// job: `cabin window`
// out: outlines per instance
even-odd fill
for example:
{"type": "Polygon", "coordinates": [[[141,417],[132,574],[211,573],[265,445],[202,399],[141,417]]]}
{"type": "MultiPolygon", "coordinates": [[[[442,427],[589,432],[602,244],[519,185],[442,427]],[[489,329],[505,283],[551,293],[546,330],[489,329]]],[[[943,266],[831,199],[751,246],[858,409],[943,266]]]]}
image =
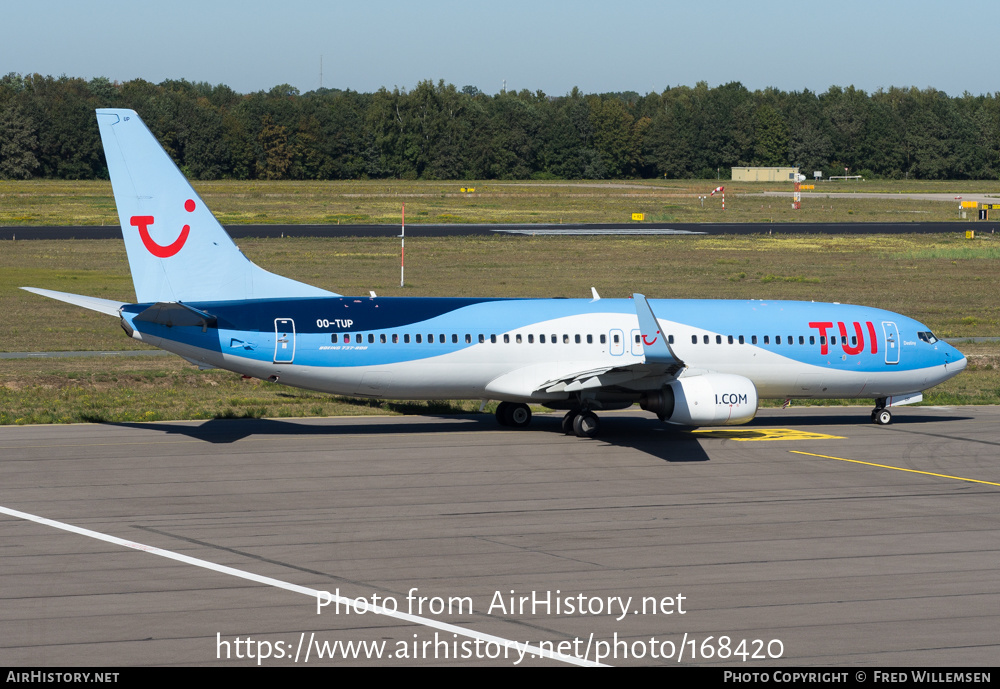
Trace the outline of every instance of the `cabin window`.
{"type": "Polygon", "coordinates": [[[856,346],[857,344],[857,336],[855,335],[853,336],[851,336],[851,342],[852,346],[856,346]]]}
{"type": "Polygon", "coordinates": [[[831,336],[830,339],[831,345],[836,345],[837,343],[837,337],[835,336],[831,336]]]}
{"type": "Polygon", "coordinates": [[[404,334],[404,343],[410,343],[410,334],[404,334]]]}
{"type": "Polygon", "coordinates": [[[336,334],[332,334],[331,337],[331,343],[337,343],[338,341],[338,335],[336,334]]]}
{"type": "Polygon", "coordinates": [[[620,342],[620,336],[617,334],[616,333],[613,337],[613,341],[616,345],[617,344],[620,342]]]}
{"type": "Polygon", "coordinates": [[[558,343],[558,339],[556,334],[552,334],[551,339],[551,343],[556,344],[558,343]]]}
{"type": "Polygon", "coordinates": [[[503,337],[503,341],[506,345],[507,344],[510,342],[510,338],[509,334],[504,334],[503,337]]]}
{"type": "Polygon", "coordinates": [[[593,344],[593,336],[592,334],[588,334],[586,337],[587,344],[593,344]]]}
{"type": "Polygon", "coordinates": [[[575,336],[575,342],[576,344],[580,344],[581,342],[581,335],[577,334],[575,336]]]}
{"type": "Polygon", "coordinates": [[[420,334],[416,334],[415,338],[415,342],[418,343],[422,343],[422,335],[420,334]]]}
{"type": "Polygon", "coordinates": [[[602,344],[606,344],[607,340],[607,339],[606,335],[602,334],[600,336],[600,343],[602,344]]]}
{"type": "Polygon", "coordinates": [[[569,344],[569,335],[567,334],[563,334],[563,343],[565,344],[569,344]]]}
{"type": "Polygon", "coordinates": [[[697,344],[697,335],[692,335],[691,338],[692,344],[697,344]]]}
{"type": "Polygon", "coordinates": [[[734,342],[734,337],[731,335],[727,336],[728,344],[732,345],[734,342]]]}
{"type": "Polygon", "coordinates": [[[800,335],[798,339],[799,339],[799,344],[802,345],[804,344],[804,336],[802,336],[800,335]]]}
{"type": "Polygon", "coordinates": [[[775,341],[776,344],[779,345],[781,344],[781,336],[776,336],[775,341]]]}
{"type": "Polygon", "coordinates": [[[668,341],[670,344],[674,344],[674,337],[673,335],[669,335],[668,337],[668,341]]]}
{"type": "Polygon", "coordinates": [[[809,344],[811,345],[815,345],[815,336],[810,336],[809,339],[809,344]]]}
{"type": "Polygon", "coordinates": [[[393,335],[392,333],[392,343],[396,344],[397,342],[398,344],[398,334],[394,333],[393,335]]]}
{"type": "Polygon", "coordinates": [[[745,343],[745,339],[744,335],[740,335],[739,337],[738,335],[738,341],[740,345],[746,344],[745,343]]]}
{"type": "Polygon", "coordinates": [[[380,343],[384,343],[383,344],[387,342],[387,338],[386,334],[382,333],[384,334],[380,334],[380,343]]]}
{"type": "Polygon", "coordinates": [[[520,334],[516,334],[515,337],[515,341],[517,344],[521,344],[522,342],[522,335],[520,334]]]}
{"type": "Polygon", "coordinates": [[[452,342],[453,344],[458,343],[458,335],[453,333],[452,336],[452,342]]]}
{"type": "Polygon", "coordinates": [[[479,334],[478,337],[478,342],[481,343],[485,343],[485,335],[483,334],[479,334]]]}
{"type": "Polygon", "coordinates": [[[374,334],[372,333],[371,332],[368,336],[368,342],[369,344],[373,344],[374,342],[374,334]]]}
{"type": "Polygon", "coordinates": [[[361,344],[363,340],[362,337],[362,336],[359,332],[356,336],[356,343],[361,344]]]}
{"type": "Polygon", "coordinates": [[[754,334],[751,338],[751,343],[754,345],[758,344],[758,337],[755,335],[754,334]]]}
{"type": "Polygon", "coordinates": [[[490,337],[490,342],[494,344],[497,343],[497,338],[496,334],[491,334],[490,337]]]}
{"type": "Polygon", "coordinates": [[[768,345],[770,344],[770,337],[765,335],[763,339],[763,344],[768,345]]]}
{"type": "Polygon", "coordinates": [[[540,334],[539,337],[539,343],[544,344],[546,343],[545,335],[544,334],[540,334]]]}
{"type": "Polygon", "coordinates": [[[639,344],[640,342],[640,335],[637,333],[634,338],[635,344],[639,344]]]}
{"type": "Polygon", "coordinates": [[[716,338],[716,344],[721,344],[722,342],[722,340],[721,335],[717,335],[716,338]]]}
{"type": "Polygon", "coordinates": [[[534,336],[533,334],[529,334],[527,338],[529,344],[533,344],[534,342],[534,336]]]}

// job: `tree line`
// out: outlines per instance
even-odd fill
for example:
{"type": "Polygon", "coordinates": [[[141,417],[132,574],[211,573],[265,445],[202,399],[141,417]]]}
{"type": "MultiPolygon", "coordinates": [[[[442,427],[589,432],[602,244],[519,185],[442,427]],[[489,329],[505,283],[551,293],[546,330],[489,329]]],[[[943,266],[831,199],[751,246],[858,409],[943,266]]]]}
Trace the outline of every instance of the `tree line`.
{"type": "Polygon", "coordinates": [[[711,88],[704,82],[641,95],[634,92],[585,94],[576,89],[560,97],[525,90],[487,95],[475,87],[423,81],[411,90],[383,88],[372,94],[328,88],[304,93],[288,85],[243,95],[226,86],[167,79],[158,85],[140,79],[124,82],[10,73],[0,79],[0,178],[94,179],[108,177],[93,110],[100,107],[134,108],[184,172],[194,179],[532,179],[728,178],[731,166],[800,166],[805,173],[843,174],[844,168],[867,177],[934,179],[997,179],[1000,172],[1000,94],[950,97],[937,89],[894,88],[872,92],[835,86],[820,94],[809,91],[749,90],[737,81],[711,88]]]}

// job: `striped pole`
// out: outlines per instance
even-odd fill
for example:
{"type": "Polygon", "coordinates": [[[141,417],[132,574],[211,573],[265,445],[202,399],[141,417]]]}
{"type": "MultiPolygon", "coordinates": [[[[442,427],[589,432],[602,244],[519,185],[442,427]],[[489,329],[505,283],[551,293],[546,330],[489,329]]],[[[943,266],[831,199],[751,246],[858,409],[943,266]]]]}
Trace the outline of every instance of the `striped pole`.
{"type": "Polygon", "coordinates": [[[401,242],[401,276],[400,287],[404,287],[405,265],[405,202],[402,207],[401,236],[400,234],[401,242]]]}

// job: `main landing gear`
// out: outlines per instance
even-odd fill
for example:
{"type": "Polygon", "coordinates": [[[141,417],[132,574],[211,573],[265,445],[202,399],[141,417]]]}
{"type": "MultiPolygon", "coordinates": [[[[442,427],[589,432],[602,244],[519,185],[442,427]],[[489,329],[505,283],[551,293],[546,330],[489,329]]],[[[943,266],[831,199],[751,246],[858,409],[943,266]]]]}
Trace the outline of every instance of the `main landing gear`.
{"type": "Polygon", "coordinates": [[[600,421],[596,414],[589,410],[581,409],[571,409],[563,418],[561,423],[564,434],[569,435],[575,435],[585,438],[593,438],[598,435],[600,428],[600,421]]]}
{"type": "Polygon", "coordinates": [[[521,403],[501,402],[498,406],[495,413],[497,421],[502,426],[517,428],[524,428],[529,425],[531,418],[531,412],[528,405],[521,403]]]}
{"type": "Polygon", "coordinates": [[[874,424],[881,425],[887,425],[891,423],[892,415],[888,408],[886,408],[886,398],[880,398],[876,400],[876,406],[871,415],[871,419],[874,424]]]}
{"type": "MultiPolygon", "coordinates": [[[[600,421],[595,413],[586,409],[571,409],[562,419],[562,430],[567,435],[574,435],[584,438],[593,438],[598,435],[600,428],[600,421]]],[[[520,429],[526,428],[530,424],[531,412],[529,406],[522,403],[502,402],[497,406],[495,414],[498,423],[502,426],[520,429]]]]}

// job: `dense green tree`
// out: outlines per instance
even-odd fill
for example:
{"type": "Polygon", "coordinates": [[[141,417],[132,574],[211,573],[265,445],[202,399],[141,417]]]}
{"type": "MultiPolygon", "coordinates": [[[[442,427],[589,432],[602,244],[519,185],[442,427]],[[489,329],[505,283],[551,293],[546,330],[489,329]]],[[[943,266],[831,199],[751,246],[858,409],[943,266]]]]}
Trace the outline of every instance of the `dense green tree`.
{"type": "Polygon", "coordinates": [[[1000,172],[1000,94],[950,96],[938,90],[894,87],[869,94],[853,87],[831,86],[825,93],[748,90],[738,81],[711,88],[704,82],[641,95],[630,91],[587,95],[576,88],[561,98],[526,91],[488,95],[476,88],[423,80],[410,91],[397,88],[365,94],[326,88],[302,94],[288,83],[251,94],[238,94],[227,86],[173,79],[157,84],[138,79],[119,84],[100,77],[90,80],[11,74],[0,77],[0,174],[9,177],[95,178],[107,175],[93,113],[95,107],[133,107],[184,172],[194,178],[333,179],[379,177],[440,179],[554,177],[564,178],[715,177],[738,165],[798,165],[804,169],[840,173],[844,167],[868,175],[996,179],[1000,172]]]}
{"type": "Polygon", "coordinates": [[[30,178],[39,165],[36,155],[38,144],[30,119],[15,106],[0,107],[0,179],[25,179],[30,178]]]}

